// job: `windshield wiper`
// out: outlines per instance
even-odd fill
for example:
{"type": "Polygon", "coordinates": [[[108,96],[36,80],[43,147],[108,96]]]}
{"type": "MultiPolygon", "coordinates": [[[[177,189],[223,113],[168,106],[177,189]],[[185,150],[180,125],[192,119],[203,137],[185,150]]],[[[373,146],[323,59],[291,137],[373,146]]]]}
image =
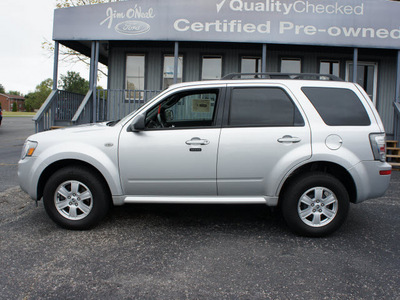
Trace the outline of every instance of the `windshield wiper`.
{"type": "Polygon", "coordinates": [[[119,122],[121,120],[119,119],[117,120],[111,121],[105,124],[108,126],[113,126],[119,122]]]}

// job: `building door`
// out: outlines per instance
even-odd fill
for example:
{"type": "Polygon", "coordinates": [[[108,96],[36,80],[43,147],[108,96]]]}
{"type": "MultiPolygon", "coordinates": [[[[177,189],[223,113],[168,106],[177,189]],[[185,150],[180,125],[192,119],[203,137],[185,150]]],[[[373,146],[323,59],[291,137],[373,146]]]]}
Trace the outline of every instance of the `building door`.
{"type": "MultiPolygon", "coordinates": [[[[377,78],[377,63],[371,62],[358,62],[357,67],[357,77],[356,82],[363,87],[366,92],[376,106],[376,100],[377,78]]],[[[346,65],[346,81],[352,81],[353,75],[353,62],[348,61],[346,65]]]]}

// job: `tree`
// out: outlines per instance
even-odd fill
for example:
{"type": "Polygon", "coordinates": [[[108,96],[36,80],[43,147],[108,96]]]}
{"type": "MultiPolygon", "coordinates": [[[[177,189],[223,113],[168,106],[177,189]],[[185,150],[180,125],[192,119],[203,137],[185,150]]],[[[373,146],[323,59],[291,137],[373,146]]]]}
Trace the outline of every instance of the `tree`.
{"type": "Polygon", "coordinates": [[[53,80],[49,78],[43,81],[38,85],[36,87],[35,92],[28,93],[25,97],[25,107],[27,111],[31,111],[34,109],[39,109],[43,103],[47,98],[51,92],[52,90],[53,80]]]}
{"type": "Polygon", "coordinates": [[[0,85],[0,93],[5,93],[5,89],[3,85],[1,83],[0,85]]]}
{"type": "Polygon", "coordinates": [[[17,103],[15,102],[13,102],[12,109],[13,112],[17,112],[17,103]]]}
{"type": "Polygon", "coordinates": [[[88,81],[81,77],[79,73],[73,71],[69,71],[68,70],[67,75],[61,75],[61,80],[60,78],[59,84],[63,90],[67,91],[81,94],[85,95],[89,89],[89,83],[88,81]]]}
{"type": "Polygon", "coordinates": [[[8,94],[13,95],[22,96],[22,93],[18,91],[14,91],[10,90],[9,92],[8,90],[8,94]]]}
{"type": "Polygon", "coordinates": [[[128,1],[126,0],[57,0],[56,6],[57,8],[72,7],[76,6],[89,5],[103,3],[115,2],[122,1],[128,1]]]}

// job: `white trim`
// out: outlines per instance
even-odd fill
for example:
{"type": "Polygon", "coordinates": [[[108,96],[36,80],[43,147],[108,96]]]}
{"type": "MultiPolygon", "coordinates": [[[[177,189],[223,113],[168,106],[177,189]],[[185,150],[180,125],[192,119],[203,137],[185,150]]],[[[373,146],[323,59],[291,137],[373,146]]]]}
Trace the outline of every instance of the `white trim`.
{"type": "Polygon", "coordinates": [[[265,204],[269,206],[276,206],[278,202],[278,197],[258,196],[192,196],[148,196],[128,196],[124,199],[123,203],[134,203],[169,204],[265,204]]]}

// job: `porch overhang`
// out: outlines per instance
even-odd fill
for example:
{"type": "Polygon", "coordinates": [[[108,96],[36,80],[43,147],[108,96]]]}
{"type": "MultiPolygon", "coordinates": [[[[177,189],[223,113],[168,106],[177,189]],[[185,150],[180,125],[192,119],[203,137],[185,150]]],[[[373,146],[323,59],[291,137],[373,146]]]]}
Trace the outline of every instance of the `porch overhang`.
{"type": "MultiPolygon", "coordinates": [[[[84,41],[68,40],[60,40],[59,43],[71,49],[76,51],[89,57],[91,56],[91,52],[92,42],[91,40],[84,41]]],[[[108,66],[108,41],[103,41],[98,44],[100,44],[99,51],[99,62],[107,66],[108,66]]]]}

